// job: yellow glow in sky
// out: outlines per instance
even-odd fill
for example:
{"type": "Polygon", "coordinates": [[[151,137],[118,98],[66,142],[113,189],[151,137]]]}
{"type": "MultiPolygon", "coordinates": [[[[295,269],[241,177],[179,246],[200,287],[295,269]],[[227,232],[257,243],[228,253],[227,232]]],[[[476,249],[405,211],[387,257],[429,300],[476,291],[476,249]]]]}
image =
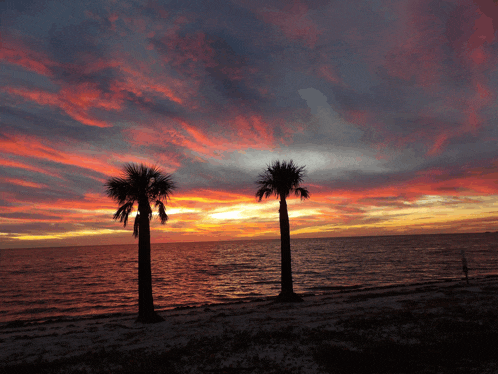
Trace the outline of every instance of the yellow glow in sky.
{"type": "Polygon", "coordinates": [[[73,237],[82,237],[99,235],[121,233],[130,231],[126,230],[103,229],[96,230],[89,230],[73,231],[69,231],[61,233],[56,233],[41,235],[19,234],[12,234],[13,238],[24,241],[28,241],[50,239],[63,239],[73,237]]]}

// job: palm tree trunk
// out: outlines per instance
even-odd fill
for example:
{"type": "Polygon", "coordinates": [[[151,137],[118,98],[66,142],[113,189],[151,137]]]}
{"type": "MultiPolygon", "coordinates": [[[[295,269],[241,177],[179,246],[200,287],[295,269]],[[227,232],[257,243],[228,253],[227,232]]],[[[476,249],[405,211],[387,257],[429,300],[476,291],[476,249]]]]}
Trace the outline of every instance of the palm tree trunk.
{"type": "Polygon", "coordinates": [[[151,269],[150,244],[150,224],[148,214],[144,208],[139,206],[140,215],[138,244],[139,248],[138,259],[138,278],[139,306],[138,321],[145,323],[159,322],[158,318],[163,319],[154,312],[152,289],[151,269]]]}
{"type": "Polygon", "coordinates": [[[291,264],[290,235],[290,229],[288,213],[285,197],[281,197],[280,204],[279,215],[281,239],[281,296],[284,297],[293,295],[293,288],[291,264]]]}

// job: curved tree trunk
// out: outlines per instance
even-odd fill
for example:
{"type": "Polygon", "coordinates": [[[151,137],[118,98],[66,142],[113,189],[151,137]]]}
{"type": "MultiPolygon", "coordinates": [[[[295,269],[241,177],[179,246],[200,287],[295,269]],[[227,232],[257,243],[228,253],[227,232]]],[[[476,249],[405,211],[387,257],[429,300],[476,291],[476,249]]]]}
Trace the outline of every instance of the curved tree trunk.
{"type": "Polygon", "coordinates": [[[150,225],[148,213],[145,208],[139,206],[140,215],[138,245],[139,249],[138,258],[138,273],[139,309],[137,321],[145,323],[152,323],[164,320],[154,312],[152,289],[151,269],[150,244],[150,225]]]}

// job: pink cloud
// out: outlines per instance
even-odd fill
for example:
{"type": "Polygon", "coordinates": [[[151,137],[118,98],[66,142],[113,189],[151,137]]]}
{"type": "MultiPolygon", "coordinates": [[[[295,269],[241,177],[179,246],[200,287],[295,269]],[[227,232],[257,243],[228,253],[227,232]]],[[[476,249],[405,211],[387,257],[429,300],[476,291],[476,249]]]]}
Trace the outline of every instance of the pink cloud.
{"type": "Polygon", "coordinates": [[[387,40],[394,45],[387,54],[384,66],[391,76],[403,79],[408,81],[414,79],[419,86],[431,86],[438,83],[443,71],[444,48],[447,40],[438,30],[445,27],[438,18],[431,13],[427,12],[427,6],[426,1],[412,3],[400,13],[400,17],[395,30],[391,30],[391,34],[386,36],[387,40]]]}
{"type": "Polygon", "coordinates": [[[32,50],[18,41],[15,42],[7,40],[2,40],[0,47],[0,60],[7,63],[20,66],[30,71],[32,71],[45,76],[52,76],[51,68],[58,67],[58,63],[50,60],[44,53],[35,51],[32,50]]]}
{"type": "Polygon", "coordinates": [[[256,71],[245,66],[243,58],[231,55],[230,58],[213,47],[215,39],[203,32],[188,33],[184,35],[179,35],[183,21],[162,32],[162,36],[158,38],[162,45],[167,46],[167,54],[163,50],[159,51],[162,57],[161,62],[165,68],[169,68],[174,67],[177,72],[183,75],[183,82],[187,81],[189,86],[195,95],[206,76],[212,74],[211,69],[215,69],[216,73],[222,75],[232,81],[241,81],[249,74],[256,71]]]}
{"type": "Polygon", "coordinates": [[[10,135],[0,138],[1,153],[8,155],[13,155],[25,158],[31,158],[50,161],[66,165],[76,166],[85,169],[91,170],[98,173],[103,173],[107,175],[117,174],[121,173],[120,169],[108,163],[112,156],[111,152],[106,152],[102,151],[98,157],[90,157],[82,152],[69,152],[65,150],[71,148],[76,149],[75,145],[70,142],[52,142],[44,138],[40,138],[35,136],[18,134],[16,135],[10,135]]]}
{"type": "MultiPolygon", "coordinates": [[[[48,92],[38,89],[17,88],[11,87],[4,88],[5,91],[12,95],[18,96],[41,105],[45,105],[61,109],[69,116],[83,124],[90,126],[109,127],[113,125],[102,120],[91,112],[96,109],[102,109],[108,111],[117,111],[121,110],[129,92],[139,97],[147,96],[151,94],[166,98],[182,105],[183,101],[174,91],[184,91],[185,95],[192,93],[188,90],[183,90],[184,86],[179,80],[159,75],[153,78],[147,74],[151,67],[142,62],[138,68],[134,68],[131,63],[125,63],[126,59],[120,60],[116,59],[106,60],[101,59],[78,65],[70,64],[62,66],[76,75],[91,75],[108,68],[117,69],[123,74],[121,78],[111,81],[107,92],[102,91],[97,83],[85,82],[70,83],[60,82],[61,88],[57,93],[48,92]]],[[[81,56],[82,61],[89,60],[81,56]]]]}
{"type": "Polygon", "coordinates": [[[159,144],[166,146],[170,144],[184,148],[186,154],[190,156],[188,151],[192,151],[200,155],[219,159],[222,152],[229,152],[248,149],[272,149],[277,141],[273,135],[273,125],[269,123],[261,116],[254,113],[242,114],[238,111],[227,109],[227,115],[214,120],[225,125],[222,131],[217,130],[215,134],[207,124],[200,122],[190,122],[180,119],[176,119],[167,123],[150,123],[137,128],[130,128],[125,131],[129,140],[136,145],[159,144]]]}
{"type": "Polygon", "coordinates": [[[46,188],[47,186],[48,185],[33,182],[25,179],[9,178],[0,178],[0,181],[6,183],[18,185],[23,187],[27,187],[39,189],[46,188]]]}
{"type": "Polygon", "coordinates": [[[472,62],[476,65],[481,65],[488,59],[488,55],[484,47],[484,43],[491,44],[494,40],[494,36],[495,30],[492,19],[478,9],[476,10],[478,17],[475,21],[474,31],[467,42],[467,53],[472,62]]]}
{"type": "Polygon", "coordinates": [[[293,40],[300,40],[312,49],[315,46],[321,33],[317,26],[309,16],[307,4],[302,4],[299,0],[295,0],[290,4],[285,6],[283,10],[265,8],[262,10],[258,11],[259,16],[266,22],[277,26],[288,39],[293,40]]]}
{"type": "Polygon", "coordinates": [[[496,183],[498,176],[496,169],[498,162],[495,160],[490,162],[491,167],[481,167],[465,168],[458,174],[451,174],[449,170],[438,168],[419,172],[409,180],[389,182],[379,186],[371,187],[367,185],[359,185],[354,188],[343,189],[323,188],[318,192],[313,192],[313,201],[324,204],[343,205],[351,205],[356,207],[381,205],[398,205],[403,208],[405,201],[413,202],[425,195],[452,196],[466,202],[466,197],[480,195],[493,195],[498,194],[498,187],[496,183]]]}
{"type": "Polygon", "coordinates": [[[443,148],[444,143],[446,142],[448,137],[447,134],[443,134],[445,133],[441,134],[436,138],[436,139],[433,146],[427,153],[427,155],[433,156],[434,155],[441,153],[443,148]]]}
{"type": "Polygon", "coordinates": [[[195,72],[195,69],[199,64],[204,67],[213,67],[217,66],[217,62],[214,60],[215,52],[206,38],[205,32],[197,32],[195,33],[182,36],[170,33],[160,39],[168,48],[169,53],[163,56],[163,61],[177,67],[181,68],[182,71],[188,71],[195,72]]]}
{"type": "MultiPolygon", "coordinates": [[[[105,108],[106,104],[100,101],[100,96],[95,89],[89,89],[83,85],[81,92],[74,91],[69,88],[62,89],[59,93],[55,94],[40,90],[35,90],[11,88],[6,88],[5,91],[12,95],[19,96],[27,100],[33,101],[41,105],[46,105],[59,108],[72,118],[81,123],[89,126],[104,127],[111,127],[112,125],[96,118],[87,113],[89,109],[95,107],[105,108]],[[64,95],[68,92],[68,98],[64,95]]],[[[111,108],[116,108],[118,104],[113,104],[111,108]]]]}
{"type": "Polygon", "coordinates": [[[124,59],[119,69],[124,73],[122,80],[113,82],[113,86],[117,92],[126,91],[131,92],[138,97],[145,97],[149,94],[153,94],[170,100],[179,104],[184,104],[184,98],[179,95],[181,92],[183,97],[192,94],[192,90],[188,88],[186,84],[178,79],[172,78],[164,74],[157,74],[153,76],[150,72],[150,66],[143,62],[139,68],[135,68],[129,63],[125,63],[124,59]]]}
{"type": "MultiPolygon", "coordinates": [[[[36,89],[9,87],[2,89],[11,94],[39,104],[58,108],[77,121],[88,126],[109,127],[113,125],[95,115],[94,109],[102,109],[108,111],[119,111],[122,107],[130,92],[139,97],[146,97],[152,95],[166,98],[178,104],[183,104],[184,100],[177,92],[181,92],[183,96],[192,96],[193,92],[186,82],[171,77],[165,74],[157,74],[157,69],[152,69],[152,65],[157,62],[140,61],[113,50],[108,51],[112,58],[100,58],[96,60],[92,56],[81,53],[78,57],[78,63],[62,64],[52,61],[42,53],[32,51],[20,42],[3,42],[0,51],[0,61],[21,66],[28,70],[50,77],[55,83],[61,87],[57,93],[36,89]],[[113,69],[123,74],[111,81],[107,92],[102,91],[97,83],[81,81],[72,82],[56,81],[52,71],[56,67],[67,71],[76,76],[83,76],[94,75],[106,69],[113,69]]],[[[118,15],[110,15],[114,20],[118,15]]]]}
{"type": "Polygon", "coordinates": [[[468,42],[468,46],[471,50],[479,47],[485,43],[483,42],[491,43],[494,39],[494,33],[493,20],[478,9],[477,12],[480,15],[478,19],[476,19],[474,27],[475,31],[469,39],[468,42]]]}
{"type": "Polygon", "coordinates": [[[481,19],[481,16],[476,22],[475,27],[476,31],[481,35],[481,40],[485,39],[490,44],[494,39],[494,34],[498,29],[498,4],[496,0],[491,1],[483,0],[474,0],[474,3],[477,4],[479,8],[478,13],[486,17],[481,19]]]}
{"type": "Polygon", "coordinates": [[[342,80],[338,76],[332,67],[326,65],[322,65],[318,70],[319,75],[323,77],[329,81],[330,82],[337,84],[342,84],[342,80]]]}
{"type": "MultiPolygon", "coordinates": [[[[47,170],[47,168],[43,168],[37,165],[36,166],[25,162],[21,162],[17,160],[14,160],[0,156],[0,166],[3,167],[26,170],[33,172],[44,174],[61,179],[63,179],[60,173],[56,173],[52,171],[47,170]]],[[[8,153],[7,151],[2,153],[8,153]]]]}
{"type": "Polygon", "coordinates": [[[473,81],[474,87],[474,91],[472,96],[465,100],[465,106],[463,110],[466,120],[463,125],[458,128],[455,135],[462,135],[466,133],[470,133],[476,135],[479,129],[484,126],[488,125],[480,115],[481,111],[494,102],[494,96],[482,81],[476,80],[473,81]]]}
{"type": "Polygon", "coordinates": [[[487,62],[492,63],[489,59],[490,55],[487,47],[495,41],[495,33],[498,29],[498,7],[490,1],[486,0],[474,0],[474,4],[470,3],[457,7],[448,20],[446,27],[446,35],[452,47],[460,58],[462,64],[472,67],[478,66],[487,62]]]}

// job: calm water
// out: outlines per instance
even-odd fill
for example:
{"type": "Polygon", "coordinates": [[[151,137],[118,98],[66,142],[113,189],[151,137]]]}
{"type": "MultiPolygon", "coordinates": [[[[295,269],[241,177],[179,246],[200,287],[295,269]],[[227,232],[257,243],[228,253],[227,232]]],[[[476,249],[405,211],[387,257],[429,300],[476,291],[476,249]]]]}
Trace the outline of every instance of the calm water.
{"type": "MultiPolygon", "coordinates": [[[[465,250],[471,277],[498,274],[498,234],[460,234],[347,238],[297,239],[291,241],[292,249],[294,288],[297,293],[305,294],[337,291],[346,287],[366,287],[423,282],[433,280],[462,278],[460,250],[465,250]]],[[[19,320],[38,320],[71,316],[82,316],[120,312],[133,313],[137,312],[137,245],[103,246],[0,250],[0,322],[19,320]]],[[[152,267],[154,300],[157,311],[181,306],[208,304],[276,295],[280,289],[280,240],[219,242],[152,244],[152,267]]]]}

